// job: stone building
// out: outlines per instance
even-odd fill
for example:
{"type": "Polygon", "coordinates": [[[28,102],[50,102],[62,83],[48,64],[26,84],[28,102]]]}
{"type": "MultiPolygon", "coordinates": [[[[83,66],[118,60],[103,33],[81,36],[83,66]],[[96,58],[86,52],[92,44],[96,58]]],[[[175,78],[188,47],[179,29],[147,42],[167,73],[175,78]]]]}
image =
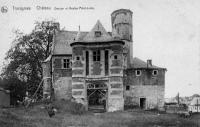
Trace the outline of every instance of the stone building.
{"type": "Polygon", "coordinates": [[[165,73],[166,69],[152,65],[152,61],[148,59],[147,63],[137,58],[133,58],[132,23],[132,11],[125,9],[120,9],[115,11],[111,14],[112,32],[107,32],[103,26],[98,20],[90,32],[75,31],[66,31],[60,30],[58,22],[54,25],[57,26],[53,40],[52,53],[43,63],[43,72],[44,86],[43,93],[44,97],[51,96],[57,99],[71,99],[72,97],[78,102],[83,104],[88,109],[94,105],[103,106],[106,111],[110,111],[123,110],[125,105],[129,105],[138,106],[145,109],[152,108],[161,108],[164,104],[165,78],[165,73]]]}

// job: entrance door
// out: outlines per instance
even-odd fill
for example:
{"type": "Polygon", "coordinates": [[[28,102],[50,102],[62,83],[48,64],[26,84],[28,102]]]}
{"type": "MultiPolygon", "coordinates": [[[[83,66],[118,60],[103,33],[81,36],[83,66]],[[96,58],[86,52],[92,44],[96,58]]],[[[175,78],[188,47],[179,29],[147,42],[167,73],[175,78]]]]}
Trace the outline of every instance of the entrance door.
{"type": "Polygon", "coordinates": [[[88,110],[90,110],[96,112],[105,112],[106,110],[107,90],[106,86],[98,84],[89,84],[87,90],[88,106],[88,110]]]}
{"type": "Polygon", "coordinates": [[[141,109],[145,109],[146,107],[146,98],[140,98],[140,107],[141,109]]]}

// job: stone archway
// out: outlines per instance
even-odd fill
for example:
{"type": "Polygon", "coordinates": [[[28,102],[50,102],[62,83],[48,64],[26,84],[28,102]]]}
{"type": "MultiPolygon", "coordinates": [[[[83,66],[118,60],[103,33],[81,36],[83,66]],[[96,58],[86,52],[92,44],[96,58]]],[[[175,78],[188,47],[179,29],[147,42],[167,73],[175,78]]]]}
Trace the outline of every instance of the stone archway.
{"type": "Polygon", "coordinates": [[[100,83],[93,83],[95,82],[87,84],[87,94],[88,106],[88,110],[90,110],[96,112],[105,112],[107,108],[107,97],[108,99],[107,94],[108,88],[106,84],[100,83]]]}

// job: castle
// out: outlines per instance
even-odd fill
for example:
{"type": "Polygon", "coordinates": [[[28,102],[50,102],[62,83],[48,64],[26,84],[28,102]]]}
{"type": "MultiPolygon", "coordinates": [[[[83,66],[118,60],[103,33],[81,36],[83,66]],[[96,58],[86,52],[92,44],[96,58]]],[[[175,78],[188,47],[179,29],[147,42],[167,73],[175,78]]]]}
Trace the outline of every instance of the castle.
{"type": "Polygon", "coordinates": [[[95,105],[103,106],[106,111],[111,111],[124,110],[124,106],[137,106],[145,109],[158,108],[162,108],[164,104],[165,82],[165,75],[166,69],[152,65],[152,61],[148,59],[146,63],[137,57],[133,58],[133,37],[132,33],[133,29],[132,22],[132,11],[127,9],[120,9],[115,11],[111,14],[112,32],[107,32],[99,20],[89,32],[73,31],[64,31],[59,29],[59,23],[56,23],[56,29],[53,40],[52,53],[43,63],[43,79],[44,83],[43,92],[44,97],[52,96],[56,99],[69,99],[74,98],[78,103],[82,103],[87,109],[95,105]]]}

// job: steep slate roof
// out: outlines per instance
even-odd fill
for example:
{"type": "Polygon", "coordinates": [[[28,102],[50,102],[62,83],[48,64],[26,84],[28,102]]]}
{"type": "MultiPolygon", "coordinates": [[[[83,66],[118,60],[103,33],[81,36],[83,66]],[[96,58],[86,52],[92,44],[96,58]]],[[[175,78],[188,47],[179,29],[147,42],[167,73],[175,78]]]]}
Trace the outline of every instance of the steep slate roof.
{"type": "MultiPolygon", "coordinates": [[[[70,45],[73,41],[74,42],[78,32],[76,31],[57,31],[56,35],[54,37],[53,51],[53,55],[68,54],[72,54],[72,50],[70,45]]],[[[86,36],[86,34],[89,32],[80,32],[80,39],[81,39],[86,36]]]]}
{"type": "MultiPolygon", "coordinates": [[[[147,63],[147,62],[144,61],[136,57],[134,57],[131,65],[131,68],[147,68],[147,63]]],[[[154,65],[153,65],[149,67],[148,68],[157,69],[166,69],[164,68],[158,67],[154,65]]]]}
{"type": "Polygon", "coordinates": [[[107,33],[105,29],[99,20],[98,20],[94,27],[92,29],[83,39],[84,40],[80,40],[78,41],[89,42],[100,42],[111,41],[115,39],[113,38],[112,38],[110,34],[108,32],[107,33]],[[100,31],[101,32],[101,36],[100,37],[96,37],[95,34],[96,31],[100,31]]]}

